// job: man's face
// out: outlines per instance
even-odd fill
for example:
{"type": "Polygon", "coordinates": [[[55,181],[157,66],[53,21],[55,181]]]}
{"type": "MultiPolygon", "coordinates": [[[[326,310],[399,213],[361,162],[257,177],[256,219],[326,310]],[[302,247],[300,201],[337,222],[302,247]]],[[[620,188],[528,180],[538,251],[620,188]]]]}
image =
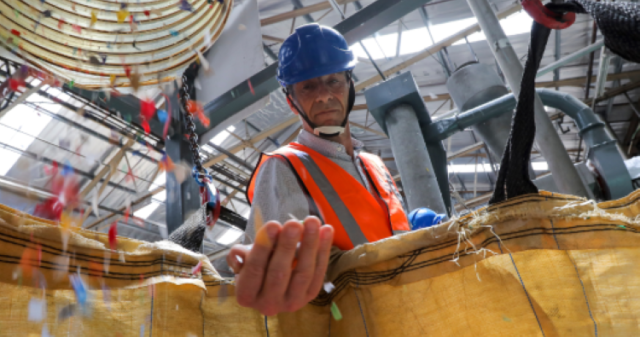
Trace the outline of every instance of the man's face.
{"type": "Polygon", "coordinates": [[[297,83],[292,86],[293,96],[297,102],[299,107],[304,111],[309,119],[318,126],[340,126],[346,115],[346,111],[348,103],[349,89],[349,84],[345,72],[331,74],[297,83]]]}

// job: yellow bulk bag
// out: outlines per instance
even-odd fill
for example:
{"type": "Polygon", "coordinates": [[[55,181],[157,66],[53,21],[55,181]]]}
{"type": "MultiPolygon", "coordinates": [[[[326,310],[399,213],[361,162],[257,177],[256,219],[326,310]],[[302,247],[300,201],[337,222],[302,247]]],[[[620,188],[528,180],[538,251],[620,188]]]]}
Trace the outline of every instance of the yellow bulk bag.
{"type": "Polygon", "coordinates": [[[330,293],[323,293],[313,302],[297,312],[265,318],[255,311],[237,306],[232,282],[221,279],[204,256],[191,253],[171,243],[148,243],[122,238],[118,239],[118,252],[110,252],[106,235],[89,231],[72,233],[66,252],[62,248],[59,229],[54,223],[27,215],[6,207],[0,208],[0,336],[50,335],[57,336],[476,336],[640,336],[640,237],[636,218],[640,213],[639,191],[623,199],[599,204],[570,196],[541,192],[537,195],[517,197],[444,224],[361,246],[345,253],[332,263],[327,276],[336,288],[330,293]],[[78,275],[88,290],[86,304],[82,307],[69,279],[78,281],[78,275]],[[332,317],[332,302],[343,318],[339,321],[332,317]],[[201,273],[193,269],[202,261],[201,273]]]}

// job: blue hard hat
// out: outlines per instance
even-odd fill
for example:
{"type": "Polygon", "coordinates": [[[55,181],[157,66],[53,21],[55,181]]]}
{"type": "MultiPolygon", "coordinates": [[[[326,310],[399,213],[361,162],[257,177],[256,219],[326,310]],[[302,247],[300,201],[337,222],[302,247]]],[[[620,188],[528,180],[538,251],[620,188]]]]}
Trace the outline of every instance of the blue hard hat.
{"type": "Polygon", "coordinates": [[[409,213],[409,219],[411,226],[413,230],[422,228],[426,228],[440,223],[445,216],[444,214],[436,214],[433,210],[426,208],[418,208],[409,213]]]}
{"type": "Polygon", "coordinates": [[[283,87],[317,77],[353,69],[358,61],[342,35],[332,28],[313,23],[300,26],[283,43],[279,52],[279,64],[277,74],[277,79],[283,87]]]}

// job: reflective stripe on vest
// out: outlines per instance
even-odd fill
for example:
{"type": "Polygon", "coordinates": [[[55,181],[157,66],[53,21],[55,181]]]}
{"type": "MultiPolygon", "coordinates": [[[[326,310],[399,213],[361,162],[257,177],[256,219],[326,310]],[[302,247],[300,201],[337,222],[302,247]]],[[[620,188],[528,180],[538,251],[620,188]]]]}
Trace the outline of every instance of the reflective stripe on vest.
{"type": "Polygon", "coordinates": [[[381,199],[387,209],[387,213],[389,214],[389,218],[394,234],[399,234],[410,230],[401,196],[394,181],[380,157],[367,153],[362,152],[359,156],[361,160],[370,181],[374,186],[379,198],[381,199]]]}
{"type": "Polygon", "coordinates": [[[327,178],[310,156],[303,152],[291,149],[293,151],[304,165],[313,180],[316,184],[339,219],[351,242],[355,246],[368,242],[360,227],[347,207],[343,202],[327,178]]]}
{"type": "MultiPolygon", "coordinates": [[[[252,177],[247,190],[247,197],[250,203],[253,199],[255,180],[261,165],[271,156],[278,156],[284,158],[290,164],[292,169],[313,201],[324,222],[333,226],[335,230],[334,245],[345,250],[362,243],[376,241],[393,235],[392,230],[404,230],[409,228],[407,223],[400,227],[392,228],[390,220],[396,218],[387,212],[391,209],[399,210],[405,218],[402,208],[388,208],[380,197],[371,193],[357,180],[333,161],[311,149],[296,143],[292,143],[271,154],[265,154],[260,160],[252,177]]],[[[377,183],[377,188],[388,188],[377,183]]],[[[370,180],[379,175],[374,173],[370,180]]]]}

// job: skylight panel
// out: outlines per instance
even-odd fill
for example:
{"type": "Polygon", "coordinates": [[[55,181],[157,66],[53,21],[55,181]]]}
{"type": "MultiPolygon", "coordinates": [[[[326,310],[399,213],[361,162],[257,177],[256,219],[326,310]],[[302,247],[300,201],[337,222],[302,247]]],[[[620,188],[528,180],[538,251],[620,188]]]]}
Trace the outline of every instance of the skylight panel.
{"type": "Polygon", "coordinates": [[[158,203],[153,202],[134,212],[135,217],[141,218],[142,219],[146,219],[159,207],[158,203]]]}
{"type": "MultiPolygon", "coordinates": [[[[19,104],[3,116],[0,120],[0,143],[7,144],[22,150],[26,150],[47,125],[51,121],[51,117],[42,114],[38,114],[35,110],[23,104],[19,104]],[[23,133],[16,131],[21,130],[23,133]]],[[[4,148],[0,145],[0,174],[4,176],[10,170],[20,157],[20,154],[4,148]]]]}
{"type": "MultiPolygon", "coordinates": [[[[134,215],[139,218],[146,219],[160,206],[160,203],[166,202],[166,189],[152,197],[152,202],[140,209],[135,211],[134,215]]],[[[166,172],[161,172],[163,173],[159,173],[148,189],[150,191],[155,189],[160,186],[164,186],[166,183],[166,172]]]]}
{"type": "Polygon", "coordinates": [[[210,142],[218,146],[231,135],[229,132],[234,132],[236,128],[233,126],[229,126],[227,129],[222,131],[213,138],[210,142]]]}
{"type": "MultiPolygon", "coordinates": [[[[402,31],[400,55],[406,55],[419,52],[431,46],[432,42],[426,27],[402,31]]],[[[381,59],[387,56],[395,56],[397,45],[397,33],[378,36],[379,47],[373,38],[363,39],[363,43],[371,55],[375,59],[381,59]]],[[[501,25],[508,37],[529,32],[532,24],[532,20],[525,11],[521,11],[500,21],[501,25]]],[[[477,19],[473,17],[430,26],[431,33],[435,42],[441,41],[462,29],[477,23],[477,19]]],[[[357,42],[350,47],[357,57],[367,58],[367,55],[357,42]]],[[[468,36],[467,38],[469,42],[474,42],[481,41],[486,39],[482,31],[468,36]]],[[[464,38],[453,45],[465,44],[464,38]]]]}
{"type": "Polygon", "coordinates": [[[219,244],[226,245],[228,245],[233,243],[240,238],[243,233],[243,232],[236,230],[232,229],[228,229],[225,233],[216,240],[219,244]]]}
{"type": "MultiPolygon", "coordinates": [[[[476,173],[476,164],[449,164],[448,169],[449,173],[476,173]]],[[[533,162],[532,165],[534,171],[548,171],[548,164],[545,162],[533,162]]],[[[490,164],[477,164],[477,173],[493,172],[492,171],[490,164]]]]}

